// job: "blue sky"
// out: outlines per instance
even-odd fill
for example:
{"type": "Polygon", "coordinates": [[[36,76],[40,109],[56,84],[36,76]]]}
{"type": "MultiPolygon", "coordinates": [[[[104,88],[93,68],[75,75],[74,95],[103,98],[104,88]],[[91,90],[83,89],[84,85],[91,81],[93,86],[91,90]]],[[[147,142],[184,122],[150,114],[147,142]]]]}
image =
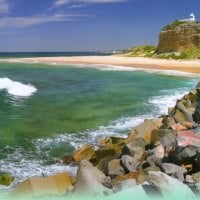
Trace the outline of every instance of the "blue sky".
{"type": "Polygon", "coordinates": [[[200,20],[200,0],[0,0],[0,51],[89,51],[107,51],[117,49],[121,49],[143,44],[157,44],[159,31],[165,25],[176,19],[187,18],[191,12],[195,13],[196,17],[200,20]]]}

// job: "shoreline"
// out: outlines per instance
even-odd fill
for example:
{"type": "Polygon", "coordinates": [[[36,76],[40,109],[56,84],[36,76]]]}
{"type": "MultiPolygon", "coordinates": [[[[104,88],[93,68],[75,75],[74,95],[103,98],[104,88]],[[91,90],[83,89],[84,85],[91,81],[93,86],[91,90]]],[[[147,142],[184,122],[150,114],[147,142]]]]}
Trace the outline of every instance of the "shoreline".
{"type": "Polygon", "coordinates": [[[150,70],[167,70],[185,72],[200,74],[200,60],[172,60],[160,59],[156,59],[141,57],[132,57],[112,56],[75,56],[71,57],[46,57],[24,58],[16,58],[15,57],[14,62],[12,58],[3,60],[3,61],[10,62],[41,63],[46,64],[60,64],[65,65],[76,64],[80,65],[81,64],[108,65],[112,65],[113,67],[118,66],[124,67],[135,68],[150,70]]]}

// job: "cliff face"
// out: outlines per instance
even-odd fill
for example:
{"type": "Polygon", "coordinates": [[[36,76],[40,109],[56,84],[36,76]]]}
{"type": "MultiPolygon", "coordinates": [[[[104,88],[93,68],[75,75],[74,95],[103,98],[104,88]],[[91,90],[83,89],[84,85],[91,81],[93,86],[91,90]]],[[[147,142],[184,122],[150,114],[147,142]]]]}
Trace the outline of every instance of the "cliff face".
{"type": "Polygon", "coordinates": [[[174,52],[186,50],[191,49],[200,49],[200,23],[198,22],[182,22],[176,21],[171,24],[164,27],[160,34],[159,39],[159,43],[157,51],[157,53],[161,54],[162,53],[174,52]]]}

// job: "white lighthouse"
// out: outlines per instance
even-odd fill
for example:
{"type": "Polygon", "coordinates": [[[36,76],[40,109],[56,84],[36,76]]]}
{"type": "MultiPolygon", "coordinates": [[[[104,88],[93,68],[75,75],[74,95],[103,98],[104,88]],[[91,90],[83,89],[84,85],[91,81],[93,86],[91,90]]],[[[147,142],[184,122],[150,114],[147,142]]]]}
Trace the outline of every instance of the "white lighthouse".
{"type": "Polygon", "coordinates": [[[195,22],[196,21],[196,17],[195,17],[194,13],[191,13],[190,16],[189,21],[191,21],[195,22]]]}
{"type": "Polygon", "coordinates": [[[189,16],[191,18],[188,19],[184,19],[178,21],[187,22],[196,22],[196,18],[194,14],[195,13],[191,13],[189,16]]]}

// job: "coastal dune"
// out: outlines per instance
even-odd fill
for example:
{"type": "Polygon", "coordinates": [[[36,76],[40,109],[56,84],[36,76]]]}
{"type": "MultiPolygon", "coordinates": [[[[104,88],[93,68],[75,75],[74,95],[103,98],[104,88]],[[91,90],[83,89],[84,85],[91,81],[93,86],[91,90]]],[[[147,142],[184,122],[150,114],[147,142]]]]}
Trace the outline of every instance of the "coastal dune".
{"type": "Polygon", "coordinates": [[[200,73],[200,61],[198,60],[178,60],[156,59],[141,57],[134,57],[114,56],[74,56],[70,57],[49,57],[27,58],[23,58],[17,59],[17,61],[22,62],[34,62],[50,64],[50,63],[57,64],[100,64],[111,65],[128,67],[137,68],[147,69],[166,70],[172,70],[184,72],[199,73],[200,73]]]}

